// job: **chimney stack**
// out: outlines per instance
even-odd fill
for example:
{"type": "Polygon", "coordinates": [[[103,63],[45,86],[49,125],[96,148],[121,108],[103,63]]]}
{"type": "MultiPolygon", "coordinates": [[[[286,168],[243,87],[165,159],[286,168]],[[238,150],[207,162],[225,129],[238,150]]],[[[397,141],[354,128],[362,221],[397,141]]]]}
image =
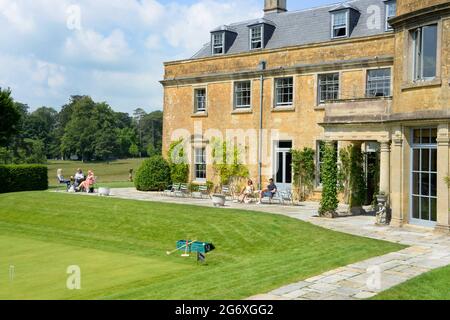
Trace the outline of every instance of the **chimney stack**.
{"type": "Polygon", "coordinates": [[[265,6],[264,11],[266,14],[269,13],[278,13],[285,12],[287,11],[286,0],[265,0],[265,6]]]}

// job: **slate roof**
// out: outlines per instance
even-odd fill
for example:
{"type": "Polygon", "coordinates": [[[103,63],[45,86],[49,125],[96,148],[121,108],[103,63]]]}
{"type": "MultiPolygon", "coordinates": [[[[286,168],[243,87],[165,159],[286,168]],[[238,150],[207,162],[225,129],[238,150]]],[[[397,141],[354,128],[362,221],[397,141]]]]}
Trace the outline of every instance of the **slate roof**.
{"type": "MultiPolygon", "coordinates": [[[[234,23],[224,26],[219,27],[211,31],[217,31],[226,28],[231,31],[237,33],[237,37],[229,49],[226,54],[233,54],[246,52],[250,51],[249,46],[249,26],[263,19],[270,21],[276,27],[272,36],[266,45],[265,49],[273,49],[299,45],[303,45],[329,41],[331,40],[331,16],[330,12],[338,8],[353,8],[360,12],[360,17],[349,38],[366,37],[385,33],[385,0],[354,0],[320,7],[297,11],[265,14],[263,18],[234,23]],[[369,7],[374,5],[379,7],[381,11],[381,15],[380,28],[369,28],[367,23],[369,19],[373,14],[373,10],[368,12],[369,7]]],[[[210,43],[206,43],[204,47],[193,56],[193,59],[212,56],[210,43]]]]}

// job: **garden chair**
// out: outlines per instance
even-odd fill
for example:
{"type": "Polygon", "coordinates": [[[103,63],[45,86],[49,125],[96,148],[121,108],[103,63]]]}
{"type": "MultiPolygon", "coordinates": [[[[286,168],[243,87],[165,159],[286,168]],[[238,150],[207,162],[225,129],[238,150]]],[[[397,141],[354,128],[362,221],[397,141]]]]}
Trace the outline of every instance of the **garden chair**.
{"type": "Polygon", "coordinates": [[[283,202],[282,198],[279,191],[278,191],[271,197],[263,197],[261,200],[261,202],[265,202],[267,200],[269,204],[271,204],[275,201],[279,203],[280,204],[284,203],[283,202]]]}
{"type": "Polygon", "coordinates": [[[180,187],[178,191],[175,191],[175,196],[180,197],[188,197],[190,196],[190,192],[188,186],[189,185],[182,183],[184,184],[180,184],[180,187]]]}
{"type": "Polygon", "coordinates": [[[198,191],[192,193],[192,197],[194,198],[203,199],[208,199],[210,198],[207,186],[205,185],[199,185],[198,187],[198,191]]]}
{"type": "Polygon", "coordinates": [[[224,185],[223,187],[222,185],[222,189],[221,191],[222,195],[223,195],[229,200],[233,200],[233,194],[232,190],[229,185],[224,185]]]}
{"type": "Polygon", "coordinates": [[[201,194],[202,198],[204,198],[209,199],[210,197],[209,193],[208,188],[206,185],[202,185],[200,186],[199,187],[199,191],[201,194]]]}
{"type": "Polygon", "coordinates": [[[175,192],[180,190],[180,188],[181,184],[179,183],[180,184],[175,184],[171,185],[165,190],[163,191],[162,195],[170,197],[175,196],[175,192]]]}
{"type": "Polygon", "coordinates": [[[283,191],[280,191],[279,193],[283,204],[294,205],[293,195],[291,191],[292,190],[287,190],[283,191]]]}
{"type": "Polygon", "coordinates": [[[69,191],[70,187],[66,182],[61,180],[57,177],[57,182],[58,186],[57,191],[67,191],[65,192],[69,191]]]}

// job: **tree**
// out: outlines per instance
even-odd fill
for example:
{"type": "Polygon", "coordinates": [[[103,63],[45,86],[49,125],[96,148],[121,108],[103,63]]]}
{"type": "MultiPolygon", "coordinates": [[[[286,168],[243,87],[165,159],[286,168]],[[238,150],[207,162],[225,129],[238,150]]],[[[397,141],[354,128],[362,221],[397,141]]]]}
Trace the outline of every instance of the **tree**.
{"type": "Polygon", "coordinates": [[[24,162],[30,164],[44,164],[47,162],[47,158],[45,152],[45,146],[44,142],[40,140],[26,139],[25,138],[24,143],[26,147],[26,156],[24,162]]]}
{"type": "Polygon", "coordinates": [[[142,157],[142,154],[141,154],[143,146],[142,141],[142,120],[146,113],[142,108],[138,108],[133,111],[133,116],[134,120],[137,125],[139,136],[139,156],[142,157]]]}
{"type": "Polygon", "coordinates": [[[322,198],[320,204],[319,214],[323,217],[331,217],[333,218],[337,216],[337,210],[339,202],[337,198],[337,186],[338,182],[337,171],[337,160],[336,151],[333,145],[326,143],[324,149],[324,156],[323,163],[321,167],[322,173],[322,185],[323,183],[322,198]]]}
{"type": "Polygon", "coordinates": [[[124,158],[128,157],[130,155],[136,158],[139,154],[139,149],[137,145],[137,138],[136,131],[134,127],[127,127],[120,129],[116,129],[116,133],[118,141],[119,149],[119,157],[124,158]],[[134,151],[133,153],[129,150],[135,150],[133,146],[133,148],[130,148],[134,145],[137,151],[137,156],[134,151]]]}
{"type": "Polygon", "coordinates": [[[155,111],[148,114],[144,115],[141,122],[142,132],[142,143],[146,150],[148,150],[150,145],[151,145],[157,154],[161,154],[162,144],[162,136],[163,114],[161,111],[155,111]]]}
{"type": "Polygon", "coordinates": [[[55,133],[58,114],[57,111],[51,108],[41,107],[32,113],[26,116],[24,123],[24,134],[25,138],[42,141],[44,145],[44,150],[47,158],[51,158],[59,156],[58,147],[58,142],[55,133]]]}
{"type": "Polygon", "coordinates": [[[117,139],[114,130],[109,127],[97,133],[94,143],[95,145],[94,154],[96,160],[108,161],[114,158],[114,154],[117,154],[117,139]]]}
{"type": "Polygon", "coordinates": [[[75,154],[79,156],[84,161],[88,161],[93,159],[104,160],[110,156],[119,149],[115,129],[115,122],[114,113],[110,107],[105,103],[96,103],[89,97],[83,97],[75,102],[72,107],[72,114],[70,120],[65,128],[64,135],[62,139],[61,148],[62,153],[68,156],[75,154]]]}
{"type": "Polygon", "coordinates": [[[0,146],[7,146],[9,143],[9,139],[19,132],[18,128],[19,122],[20,124],[21,115],[14,102],[11,96],[11,91],[8,89],[3,91],[0,87],[0,146]]]}
{"type": "Polygon", "coordinates": [[[138,157],[139,155],[139,148],[134,142],[129,148],[129,154],[133,157],[138,157]]]}

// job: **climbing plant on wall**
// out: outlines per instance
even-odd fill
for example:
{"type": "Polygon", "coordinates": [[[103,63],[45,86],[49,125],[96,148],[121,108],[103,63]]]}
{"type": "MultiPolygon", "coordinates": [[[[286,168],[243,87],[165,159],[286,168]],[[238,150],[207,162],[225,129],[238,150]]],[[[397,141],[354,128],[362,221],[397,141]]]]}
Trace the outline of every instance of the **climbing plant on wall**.
{"type": "Polygon", "coordinates": [[[324,148],[323,162],[321,167],[322,177],[322,183],[323,187],[321,200],[319,214],[324,217],[337,217],[337,210],[339,202],[337,197],[338,181],[338,176],[337,157],[335,149],[332,145],[327,143],[324,148]]]}
{"type": "Polygon", "coordinates": [[[241,148],[239,146],[231,144],[216,138],[211,140],[212,149],[213,169],[214,172],[219,181],[220,185],[226,185],[230,183],[231,178],[236,177],[243,178],[247,178],[249,175],[249,171],[247,167],[242,162],[241,156],[242,152],[241,148]]]}
{"type": "Polygon", "coordinates": [[[364,160],[363,155],[361,149],[361,145],[355,144],[350,147],[350,177],[349,181],[350,193],[350,200],[349,202],[350,208],[354,208],[361,207],[365,204],[366,196],[366,184],[364,172],[364,160]]]}
{"type": "Polygon", "coordinates": [[[313,149],[309,148],[305,148],[302,150],[292,150],[292,167],[294,178],[294,185],[298,192],[300,201],[305,201],[314,189],[315,173],[315,165],[314,161],[315,153],[313,149]]]}
{"type": "Polygon", "coordinates": [[[184,139],[179,139],[179,140],[172,142],[169,148],[167,156],[170,169],[171,179],[173,183],[187,183],[189,179],[189,167],[186,153],[184,149],[184,139]]]}

